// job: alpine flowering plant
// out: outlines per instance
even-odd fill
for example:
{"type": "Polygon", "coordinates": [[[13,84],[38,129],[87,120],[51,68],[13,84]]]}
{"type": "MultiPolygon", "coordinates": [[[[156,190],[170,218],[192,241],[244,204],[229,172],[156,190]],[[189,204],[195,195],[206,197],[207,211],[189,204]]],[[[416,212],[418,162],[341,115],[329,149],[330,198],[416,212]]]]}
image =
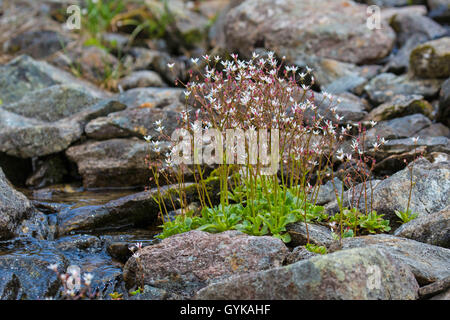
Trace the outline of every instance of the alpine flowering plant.
{"type": "MultiPolygon", "coordinates": [[[[340,100],[325,92],[318,96],[311,90],[314,80],[311,69],[299,70],[298,66],[286,66],[284,59],[278,60],[272,51],[264,55],[255,53],[250,60],[241,60],[234,53],[228,61],[218,57],[203,56],[202,62],[197,58],[191,60],[197,70],[191,70],[188,83],[176,82],[185,88],[185,107],[180,116],[180,126],[170,137],[165,134],[161,123],[157,124],[160,129],[159,143],[146,137],[153,149],[161,153],[160,146],[170,144],[164,160],[154,160],[149,163],[158,192],[155,198],[159,205],[164,224],[161,238],[180,232],[196,229],[217,232],[233,229],[256,235],[268,234],[289,242],[290,238],[286,230],[287,224],[302,220],[306,225],[309,243],[308,222],[328,223],[323,208],[315,205],[321,185],[328,180],[334,181],[335,169],[338,163],[345,163],[344,179],[347,189],[362,181],[364,186],[359,192],[367,197],[366,185],[370,182],[374,161],[365,151],[365,126],[357,124],[357,136],[351,135],[355,128],[349,124],[342,126],[344,118],[338,113],[340,100]],[[188,195],[184,179],[188,175],[194,178],[195,200],[201,204],[198,212],[188,211],[188,197],[192,202],[192,194],[188,195]],[[176,192],[168,192],[160,187],[169,183],[171,177],[176,179],[176,192]],[[181,207],[181,215],[169,220],[169,208],[181,207]],[[351,137],[353,141],[348,151],[344,152],[342,146],[351,137]],[[212,166],[215,170],[209,178],[207,172],[212,166]]],[[[341,214],[340,225],[340,239],[345,226],[343,194],[344,190],[335,190],[341,214]]],[[[376,151],[385,141],[378,137],[371,149],[376,151]]],[[[368,207],[364,215],[370,212],[368,207]]]]}

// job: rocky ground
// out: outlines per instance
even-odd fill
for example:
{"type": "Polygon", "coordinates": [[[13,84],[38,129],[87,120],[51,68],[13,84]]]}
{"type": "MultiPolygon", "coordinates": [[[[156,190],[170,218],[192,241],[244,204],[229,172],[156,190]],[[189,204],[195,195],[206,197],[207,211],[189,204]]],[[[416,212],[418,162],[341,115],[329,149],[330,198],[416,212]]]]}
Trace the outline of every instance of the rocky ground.
{"type": "MultiPolygon", "coordinates": [[[[104,300],[122,294],[123,299],[450,299],[450,0],[444,0],[301,0],[254,0],[168,1],[175,18],[164,37],[157,39],[147,36],[133,38],[129,29],[118,27],[101,31],[101,46],[88,46],[82,33],[66,30],[62,13],[70,1],[58,0],[22,1],[0,1],[0,299],[32,299],[59,298],[60,283],[49,265],[57,263],[60,273],[73,264],[94,275],[93,284],[104,300]],[[268,236],[252,237],[232,230],[218,235],[195,230],[159,241],[154,238],[160,223],[153,189],[147,189],[150,173],[143,159],[157,155],[144,140],[145,135],[156,135],[155,121],[160,119],[168,132],[176,128],[179,111],[185,107],[183,91],[173,83],[176,77],[183,79],[192,65],[191,58],[207,53],[218,54],[237,51],[244,58],[268,48],[298,67],[311,66],[316,80],[317,100],[325,91],[343,100],[338,109],[348,123],[374,120],[379,123],[367,132],[368,144],[379,135],[390,141],[377,154],[376,179],[372,208],[392,221],[392,234],[374,235],[345,239],[342,247],[337,246],[328,227],[311,225],[310,242],[328,247],[328,255],[318,255],[305,250],[305,227],[301,222],[291,226],[292,242],[287,246],[280,240],[268,236]],[[419,214],[418,218],[400,226],[393,211],[404,209],[408,201],[409,171],[404,161],[415,158],[414,150],[424,156],[415,163],[411,210],[419,214]],[[367,4],[381,6],[381,29],[367,29],[367,4]],[[131,257],[129,246],[137,242],[143,242],[140,258],[131,257]],[[143,293],[131,296],[128,291],[143,286],[143,293]],[[174,77],[166,64],[176,62],[174,77]],[[380,275],[377,285],[371,285],[373,275],[380,275]],[[416,149],[411,137],[419,138],[416,149]]],[[[326,184],[321,190],[319,201],[330,213],[338,210],[331,184],[326,184]]],[[[137,14],[144,22],[146,14],[137,14]]]]}

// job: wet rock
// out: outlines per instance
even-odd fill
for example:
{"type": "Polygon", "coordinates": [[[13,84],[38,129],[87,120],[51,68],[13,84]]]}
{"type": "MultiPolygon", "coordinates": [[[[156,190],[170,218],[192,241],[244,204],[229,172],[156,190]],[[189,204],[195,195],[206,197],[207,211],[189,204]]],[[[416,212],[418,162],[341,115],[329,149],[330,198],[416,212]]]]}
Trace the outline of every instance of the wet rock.
{"type": "MultiPolygon", "coordinates": [[[[427,160],[423,158],[417,160],[408,166],[414,165],[413,172],[413,181],[415,184],[412,189],[410,208],[413,212],[418,213],[420,217],[429,215],[444,209],[449,203],[450,184],[448,179],[450,172],[450,167],[448,162],[441,162],[431,163],[427,160]]],[[[372,207],[379,214],[385,214],[384,218],[390,220],[392,227],[399,218],[395,215],[395,210],[404,211],[407,207],[411,180],[409,168],[405,169],[374,185],[373,192],[373,200],[368,199],[368,208],[372,207]]],[[[344,194],[344,206],[352,203],[356,206],[357,191],[354,199],[352,198],[350,190],[344,194]]],[[[335,201],[325,207],[332,212],[338,212],[338,207],[335,201]]],[[[365,201],[361,200],[359,204],[359,209],[365,212],[365,201]]]]}
{"type": "Polygon", "coordinates": [[[4,104],[14,103],[22,98],[26,93],[59,84],[65,84],[84,89],[94,96],[103,98],[109,96],[105,92],[81,80],[76,78],[68,73],[52,66],[44,62],[34,60],[28,56],[23,55],[16,58],[7,64],[0,67],[0,97],[4,104]]]}
{"type": "Polygon", "coordinates": [[[140,138],[149,135],[155,138],[159,137],[159,132],[156,131],[157,127],[154,121],[162,121],[161,125],[164,127],[164,133],[170,136],[174,130],[178,127],[180,112],[152,107],[148,108],[139,108],[129,109],[111,114],[106,117],[101,117],[92,121],[86,126],[85,131],[88,137],[98,140],[103,140],[107,139],[131,137],[135,136],[140,138]]]}
{"type": "Polygon", "coordinates": [[[393,154],[400,154],[412,151],[415,149],[420,150],[424,154],[429,154],[433,152],[439,152],[450,153],[450,140],[445,137],[440,136],[436,137],[428,137],[420,138],[416,144],[411,138],[389,140],[383,147],[381,151],[385,157],[393,154]]]}
{"type": "Polygon", "coordinates": [[[285,262],[286,265],[292,264],[302,260],[307,260],[311,258],[319,255],[308,250],[303,246],[299,246],[294,248],[292,252],[288,254],[288,255],[285,262]]]}
{"type": "MultiPolygon", "coordinates": [[[[112,139],[103,141],[88,141],[83,144],[71,147],[67,149],[66,154],[69,159],[77,164],[78,170],[83,179],[83,184],[86,188],[103,187],[122,187],[141,186],[148,185],[151,171],[145,161],[147,156],[150,156],[149,160],[153,161],[159,156],[146,141],[135,139],[112,139]]],[[[167,151],[162,144],[162,153],[167,151]]]]}
{"type": "Polygon", "coordinates": [[[419,131],[431,125],[431,120],[422,114],[414,114],[381,122],[380,122],[373,127],[368,130],[366,134],[366,144],[367,150],[371,148],[373,143],[376,142],[377,136],[383,137],[387,140],[401,139],[416,136],[419,131]]]}
{"type": "Polygon", "coordinates": [[[432,97],[438,93],[441,85],[441,81],[436,79],[417,79],[407,75],[397,76],[391,73],[382,73],[369,81],[369,83],[363,87],[372,102],[377,105],[387,102],[397,95],[421,95],[427,98],[432,97]]]}
{"type": "Polygon", "coordinates": [[[410,66],[415,75],[424,78],[448,78],[450,75],[450,37],[445,37],[440,39],[430,41],[418,46],[411,52],[410,61],[410,66]]]}
{"type": "Polygon", "coordinates": [[[0,168],[0,240],[11,238],[21,232],[28,233],[29,230],[20,230],[20,226],[23,221],[31,218],[36,215],[39,215],[28,199],[21,193],[15,190],[11,185],[0,168]]]}
{"type": "Polygon", "coordinates": [[[410,268],[420,285],[424,285],[450,276],[450,270],[448,267],[448,262],[450,258],[450,250],[444,248],[423,243],[412,240],[383,234],[367,236],[352,238],[345,238],[341,249],[366,248],[369,250],[381,249],[387,252],[396,260],[401,263],[406,265],[410,268]]]}
{"type": "Polygon", "coordinates": [[[45,158],[39,159],[34,163],[35,169],[33,173],[26,181],[26,185],[31,187],[40,188],[64,182],[64,179],[69,173],[68,167],[66,161],[62,155],[52,155],[45,158]]]}
{"type": "Polygon", "coordinates": [[[450,78],[443,83],[440,94],[439,109],[437,117],[437,119],[448,126],[450,126],[450,78]]]}
{"type": "Polygon", "coordinates": [[[446,208],[438,212],[415,219],[403,225],[395,231],[394,235],[398,236],[446,248],[450,248],[450,206],[447,206],[446,208]]]}
{"type": "Polygon", "coordinates": [[[337,299],[342,300],[372,300],[383,299],[398,300],[409,300],[417,298],[418,284],[408,267],[397,261],[386,252],[377,248],[371,249],[363,248],[342,251],[301,261],[284,267],[234,277],[219,283],[213,284],[198,292],[196,298],[202,300],[218,299],[235,300],[239,299],[252,300],[305,300],[337,299]]]}
{"type": "Polygon", "coordinates": [[[122,79],[118,84],[125,90],[131,89],[139,87],[164,87],[165,85],[159,74],[153,71],[136,71],[122,79]]]}
{"type": "Polygon", "coordinates": [[[260,237],[249,236],[236,231],[228,231],[217,234],[212,234],[200,231],[191,231],[186,233],[173,236],[163,240],[160,244],[147,247],[141,250],[139,258],[131,257],[124,267],[124,278],[128,288],[147,285],[167,291],[171,295],[177,295],[188,299],[199,289],[206,286],[210,283],[224,279],[232,275],[258,271],[280,266],[287,255],[287,249],[281,240],[266,236],[260,237]]]}
{"type": "Polygon", "coordinates": [[[310,223],[306,226],[304,222],[298,222],[289,224],[286,228],[291,237],[290,245],[297,246],[306,245],[308,238],[308,233],[310,243],[320,246],[324,246],[327,247],[333,243],[334,241],[331,230],[327,227],[310,223]]]}
{"type": "Polygon", "coordinates": [[[64,48],[68,43],[70,39],[60,33],[50,30],[34,30],[24,32],[8,40],[3,46],[4,51],[10,54],[18,54],[16,53],[26,54],[36,59],[41,59],[47,57],[56,52],[64,48]]]}
{"type": "Polygon", "coordinates": [[[376,108],[370,111],[365,120],[381,121],[401,117],[412,114],[421,113],[431,118],[433,112],[433,108],[431,104],[423,99],[423,96],[418,95],[414,95],[408,96],[399,95],[394,97],[388,102],[382,104],[376,108]]]}
{"type": "Polygon", "coordinates": [[[321,0],[294,1],[290,0],[278,1],[276,7],[271,0],[247,0],[229,11],[226,18],[226,27],[225,31],[227,47],[233,50],[237,50],[246,56],[250,56],[253,50],[258,47],[263,47],[274,50],[279,57],[286,56],[288,62],[297,63],[303,60],[306,56],[311,55],[352,63],[362,63],[378,60],[388,55],[394,43],[395,35],[393,31],[386,23],[382,21],[382,30],[375,30],[367,32],[366,22],[367,18],[366,12],[367,6],[348,1],[344,3],[339,1],[321,0]]]}

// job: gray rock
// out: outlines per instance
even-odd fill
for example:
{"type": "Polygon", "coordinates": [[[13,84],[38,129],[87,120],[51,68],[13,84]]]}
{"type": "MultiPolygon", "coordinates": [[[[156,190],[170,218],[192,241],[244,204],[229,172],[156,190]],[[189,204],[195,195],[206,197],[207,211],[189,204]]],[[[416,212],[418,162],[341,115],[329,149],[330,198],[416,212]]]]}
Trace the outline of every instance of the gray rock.
{"type": "Polygon", "coordinates": [[[340,300],[370,300],[385,299],[396,300],[417,299],[418,284],[408,267],[397,261],[386,252],[377,248],[363,248],[342,251],[301,261],[284,267],[234,277],[219,283],[213,284],[199,291],[196,298],[200,300],[220,299],[233,300],[243,299],[248,300],[321,300],[325,299],[340,300]]]}
{"type": "Polygon", "coordinates": [[[430,41],[420,45],[411,52],[410,59],[410,66],[415,75],[424,78],[446,78],[450,77],[450,37],[445,37],[439,39],[430,41]]]}
{"type": "Polygon", "coordinates": [[[57,85],[31,92],[23,96],[23,98],[16,102],[8,104],[3,104],[1,108],[22,116],[47,122],[54,122],[71,116],[86,109],[100,101],[101,100],[93,96],[86,91],[66,85],[57,85]]]}
{"type": "MultiPolygon", "coordinates": [[[[159,155],[152,150],[152,146],[142,140],[134,139],[112,139],[103,141],[88,141],[83,144],[71,147],[66,150],[67,157],[72,161],[77,163],[78,170],[83,179],[83,184],[86,188],[103,187],[108,187],[143,186],[148,185],[151,171],[146,163],[146,156],[150,156],[149,160],[154,161],[159,155]]],[[[162,155],[168,150],[166,145],[162,145],[162,155]]]]}
{"type": "Polygon", "coordinates": [[[136,88],[124,92],[116,96],[116,99],[130,108],[135,108],[140,106],[144,107],[148,107],[159,108],[168,107],[172,105],[180,105],[181,102],[180,99],[183,90],[176,88],[136,88]]]}
{"type": "Polygon", "coordinates": [[[369,250],[381,249],[387,252],[397,261],[408,266],[411,270],[420,285],[425,285],[438,280],[446,278],[450,275],[449,260],[450,262],[450,250],[444,248],[423,243],[408,239],[396,237],[391,235],[381,234],[368,236],[352,238],[345,238],[341,249],[366,248],[369,250]]]}
{"type": "Polygon", "coordinates": [[[107,93],[99,89],[88,83],[76,78],[68,73],[52,66],[44,62],[35,60],[25,55],[23,55],[16,58],[7,64],[0,67],[0,99],[6,104],[15,102],[22,98],[26,93],[59,84],[65,84],[84,89],[94,96],[103,98],[108,97],[107,93]]]}
{"type": "Polygon", "coordinates": [[[125,90],[141,87],[162,87],[166,86],[161,78],[157,72],[151,71],[146,70],[144,71],[136,71],[131,74],[120,80],[119,85],[125,90]]]}
{"type": "Polygon", "coordinates": [[[422,137],[443,137],[450,138],[450,128],[449,128],[441,123],[434,123],[431,125],[421,130],[417,133],[417,136],[422,137]]]}
{"type": "Polygon", "coordinates": [[[339,2],[331,0],[312,0],[302,1],[286,0],[278,1],[275,7],[272,0],[247,0],[229,11],[226,18],[225,30],[227,47],[231,50],[237,50],[246,56],[250,55],[255,48],[260,47],[274,50],[279,57],[286,56],[288,62],[297,64],[309,55],[333,59],[345,62],[360,63],[378,60],[388,55],[394,43],[395,35],[392,29],[384,22],[381,30],[375,30],[367,32],[366,22],[367,18],[366,12],[367,6],[350,2],[344,6],[339,2]]]}
{"type": "Polygon", "coordinates": [[[89,122],[85,129],[85,131],[88,137],[98,140],[117,138],[131,137],[135,136],[140,138],[149,135],[157,139],[160,133],[156,131],[157,127],[154,121],[162,121],[161,125],[164,127],[164,134],[170,136],[175,129],[178,128],[180,113],[175,111],[151,107],[149,108],[134,108],[110,114],[106,117],[101,117],[89,122]]]}
{"type": "Polygon", "coordinates": [[[66,161],[62,155],[58,154],[35,160],[34,165],[35,169],[33,173],[26,181],[26,185],[31,187],[40,188],[64,182],[64,179],[69,173],[68,167],[66,161]]]}
{"type": "Polygon", "coordinates": [[[409,67],[409,58],[412,50],[422,43],[447,35],[447,30],[429,18],[419,14],[396,14],[391,20],[391,25],[397,33],[397,43],[400,48],[398,52],[394,56],[390,58],[388,65],[389,70],[395,71],[396,73],[406,71],[409,67]]]}
{"type": "Polygon", "coordinates": [[[4,174],[0,167],[0,240],[8,239],[20,234],[30,234],[37,237],[42,237],[46,236],[45,231],[47,222],[45,218],[41,213],[37,211],[27,198],[21,193],[14,189],[4,175],[4,174]],[[24,224],[25,219],[35,222],[31,224],[24,224]],[[40,230],[44,230],[44,233],[39,234],[40,230]]]}
{"type": "MultiPolygon", "coordinates": [[[[57,227],[58,235],[62,235],[69,234],[74,231],[112,230],[131,226],[136,227],[136,226],[145,227],[153,224],[157,219],[160,210],[156,200],[158,195],[157,189],[151,189],[151,190],[125,196],[108,202],[102,205],[94,205],[78,207],[74,208],[70,207],[59,212],[57,219],[58,219],[57,227]]],[[[167,186],[160,189],[164,195],[175,194],[175,189],[167,186]]],[[[166,206],[168,210],[173,209],[171,202],[167,201],[166,206]]],[[[188,197],[193,197],[189,193],[188,197]]],[[[173,195],[173,199],[177,198],[173,195]]]]}
{"type": "Polygon", "coordinates": [[[334,186],[336,187],[336,188],[339,195],[342,189],[342,182],[339,178],[334,178],[334,185],[332,181],[328,181],[328,182],[321,186],[317,195],[316,205],[323,205],[332,201],[336,199],[336,195],[335,193],[334,186]]]}
{"type": "Polygon", "coordinates": [[[376,75],[380,68],[381,67],[373,65],[363,66],[357,66],[350,63],[346,63],[331,59],[321,58],[312,58],[307,61],[308,66],[312,68],[317,83],[321,86],[323,90],[332,94],[338,94],[354,90],[356,88],[366,83],[368,80],[376,75]]]}
{"type": "Polygon", "coordinates": [[[437,117],[437,119],[448,126],[450,126],[450,78],[443,83],[440,93],[439,109],[437,117]]]}
{"type": "Polygon", "coordinates": [[[423,96],[418,95],[414,95],[408,96],[399,95],[394,97],[388,102],[382,104],[374,109],[367,115],[366,120],[380,121],[387,120],[412,114],[421,113],[431,118],[433,112],[433,108],[431,104],[423,99],[423,96]]]}
{"type": "Polygon", "coordinates": [[[295,263],[302,260],[307,260],[311,258],[319,255],[308,250],[303,246],[299,246],[294,248],[292,252],[290,252],[286,258],[285,264],[287,265],[295,263]]]}
{"type": "Polygon", "coordinates": [[[291,240],[290,244],[294,246],[306,245],[308,238],[308,233],[310,243],[321,246],[329,247],[334,241],[331,230],[327,227],[310,223],[306,226],[304,222],[297,222],[295,223],[289,224],[286,228],[291,237],[291,240]]]}
{"type": "Polygon", "coordinates": [[[383,146],[382,151],[384,157],[395,154],[400,154],[412,151],[415,149],[418,150],[425,155],[434,152],[439,152],[450,153],[450,139],[442,136],[434,137],[422,137],[418,135],[420,137],[417,143],[414,143],[411,138],[398,139],[390,140],[383,146]]]}
{"type": "MultiPolygon", "coordinates": [[[[413,172],[413,185],[410,206],[412,212],[418,213],[420,217],[429,215],[444,209],[449,203],[449,199],[450,185],[448,177],[450,173],[450,167],[448,162],[442,162],[430,163],[427,159],[421,158],[408,165],[414,165],[413,172]]],[[[410,185],[410,170],[406,168],[385,179],[378,183],[373,185],[373,200],[368,199],[367,208],[371,207],[379,214],[385,214],[384,218],[390,220],[392,227],[399,218],[395,215],[395,210],[403,211],[407,209],[410,185]]],[[[356,205],[359,192],[356,192],[354,200],[351,196],[351,190],[344,193],[344,205],[356,205]]],[[[338,207],[335,201],[325,207],[331,212],[338,212],[338,207]]],[[[359,202],[359,209],[365,212],[365,202],[362,198],[359,202]]],[[[357,190],[362,186],[356,186],[357,190]]]]}
{"type": "Polygon", "coordinates": [[[450,22],[450,9],[449,5],[448,0],[427,0],[428,5],[430,9],[430,17],[438,21],[447,23],[450,22]]]}
{"type": "Polygon", "coordinates": [[[427,98],[432,97],[438,93],[441,85],[441,81],[436,79],[419,79],[413,78],[408,75],[397,76],[391,73],[382,73],[369,81],[369,83],[363,87],[372,102],[377,105],[387,102],[397,95],[421,95],[427,98]]]}
{"type": "Polygon", "coordinates": [[[426,286],[420,288],[419,291],[419,295],[420,299],[428,299],[433,297],[434,296],[438,296],[441,294],[445,293],[447,290],[447,297],[450,287],[450,277],[449,277],[442,279],[435,282],[426,286]]]}
{"type": "Polygon", "coordinates": [[[82,274],[89,272],[94,275],[91,286],[93,290],[99,290],[101,299],[109,298],[108,294],[117,291],[122,293],[121,268],[114,265],[112,260],[102,249],[102,245],[97,237],[85,235],[62,238],[55,241],[40,241],[30,238],[19,238],[9,241],[0,242],[0,246],[3,250],[0,260],[0,300],[42,300],[47,298],[56,299],[61,299],[61,283],[57,278],[56,272],[47,268],[52,264],[58,264],[58,271],[63,274],[69,266],[78,266],[82,274]]]}
{"type": "Polygon", "coordinates": [[[446,208],[438,212],[415,219],[403,225],[395,231],[394,235],[426,243],[447,248],[450,248],[450,206],[447,206],[446,208]]]}
{"type": "Polygon", "coordinates": [[[85,123],[94,118],[107,115],[111,112],[123,110],[125,106],[117,101],[107,100],[102,100],[97,103],[97,99],[82,91],[64,86],[54,86],[26,94],[20,102],[6,105],[0,108],[0,151],[12,156],[23,158],[39,157],[61,152],[82,136],[85,123]],[[41,103],[33,101],[36,92],[41,99],[41,103]],[[7,111],[6,109],[12,110],[13,112],[7,111]]]}
{"type": "Polygon", "coordinates": [[[217,234],[212,234],[200,231],[191,231],[164,239],[160,244],[147,247],[140,250],[138,258],[132,257],[126,264],[124,268],[124,278],[128,288],[147,285],[164,290],[170,294],[174,294],[187,298],[191,297],[198,290],[213,282],[225,279],[232,275],[259,271],[281,266],[288,252],[281,240],[265,236],[259,237],[249,236],[236,231],[228,231],[217,234]]]}
{"type": "Polygon", "coordinates": [[[365,3],[369,5],[375,5],[383,7],[389,7],[404,6],[416,4],[424,4],[424,0],[374,0],[362,0],[358,1],[361,2],[365,3]]]}

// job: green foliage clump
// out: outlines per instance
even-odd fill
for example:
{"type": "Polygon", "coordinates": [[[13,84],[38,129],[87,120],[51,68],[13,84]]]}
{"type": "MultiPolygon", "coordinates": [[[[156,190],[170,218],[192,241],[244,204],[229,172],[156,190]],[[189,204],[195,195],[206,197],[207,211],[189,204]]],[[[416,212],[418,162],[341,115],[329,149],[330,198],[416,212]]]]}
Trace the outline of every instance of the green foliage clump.
{"type": "Polygon", "coordinates": [[[313,253],[319,254],[322,255],[327,254],[327,250],[326,247],[322,246],[315,245],[311,243],[309,243],[305,245],[305,248],[309,251],[313,253]]]}
{"type": "Polygon", "coordinates": [[[222,232],[228,230],[237,230],[247,234],[256,236],[271,235],[286,242],[290,242],[290,236],[286,231],[286,226],[291,223],[304,220],[306,215],[307,221],[322,221],[324,217],[324,207],[313,205],[298,194],[298,190],[283,187],[269,179],[264,181],[260,180],[254,190],[250,190],[250,185],[241,185],[228,192],[228,198],[233,203],[226,205],[220,205],[213,207],[204,207],[198,216],[194,215],[192,211],[184,215],[178,215],[171,221],[166,221],[163,226],[163,232],[157,237],[162,238],[196,229],[209,232],[222,232]],[[250,192],[254,194],[251,201],[244,200],[244,196],[250,192]]]}
{"type": "Polygon", "coordinates": [[[396,216],[400,218],[400,222],[403,224],[411,221],[417,218],[418,217],[418,213],[411,213],[413,212],[409,209],[405,211],[396,210],[395,212],[396,216]]]}

